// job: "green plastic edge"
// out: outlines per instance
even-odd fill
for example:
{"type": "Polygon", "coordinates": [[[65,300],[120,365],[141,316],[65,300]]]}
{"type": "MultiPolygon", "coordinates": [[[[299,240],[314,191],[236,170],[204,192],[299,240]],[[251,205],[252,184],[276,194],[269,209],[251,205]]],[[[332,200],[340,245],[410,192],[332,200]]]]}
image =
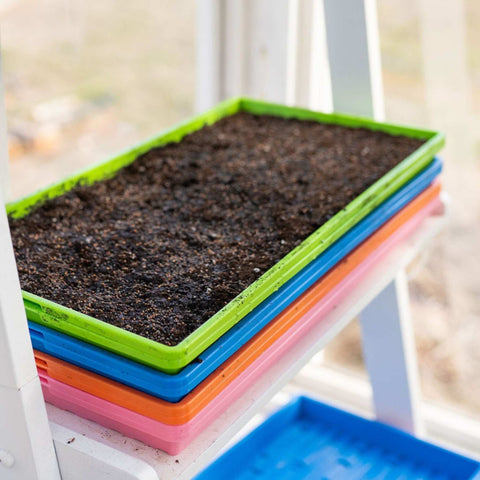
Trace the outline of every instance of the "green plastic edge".
{"type": "Polygon", "coordinates": [[[24,216],[34,207],[48,199],[59,195],[79,184],[89,184],[113,176],[118,170],[131,163],[139,156],[152,148],[179,141],[186,135],[207,124],[211,124],[226,116],[242,111],[260,115],[267,114],[289,118],[295,118],[353,127],[361,127],[426,140],[424,144],[350,203],[345,209],[339,212],[227,305],[178,345],[171,347],[158,343],[24,291],[23,296],[28,318],[32,321],[40,323],[154,368],[173,374],[179,371],[252,310],[327,248],[354,225],[425,167],[444,144],[444,135],[433,131],[374,121],[356,116],[340,114],[327,114],[245,98],[236,98],[221,103],[209,111],[174,127],[114,157],[101,162],[24,198],[7,205],[7,213],[14,218],[24,216]]]}

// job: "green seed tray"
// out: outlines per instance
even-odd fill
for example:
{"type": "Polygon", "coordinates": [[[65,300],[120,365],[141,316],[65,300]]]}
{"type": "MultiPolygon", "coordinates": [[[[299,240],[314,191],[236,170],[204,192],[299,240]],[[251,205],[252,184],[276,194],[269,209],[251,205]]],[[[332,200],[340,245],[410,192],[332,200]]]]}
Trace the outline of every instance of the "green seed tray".
{"type": "Polygon", "coordinates": [[[211,110],[164,132],[158,136],[37,192],[7,205],[7,213],[10,217],[17,218],[27,215],[32,209],[49,199],[59,196],[79,184],[86,185],[114,176],[117,171],[131,163],[140,155],[155,147],[181,141],[184,136],[218,120],[241,111],[260,115],[265,114],[302,120],[308,120],[356,128],[360,127],[425,140],[424,144],[357,197],[344,209],[331,218],[274,266],[179,344],[175,346],[168,346],[145,338],[27,292],[22,292],[28,319],[164,372],[175,374],[188,364],[226,332],[375,208],[423,169],[444,144],[444,136],[437,132],[378,122],[359,117],[340,114],[327,114],[244,98],[238,98],[222,102],[211,110]]]}

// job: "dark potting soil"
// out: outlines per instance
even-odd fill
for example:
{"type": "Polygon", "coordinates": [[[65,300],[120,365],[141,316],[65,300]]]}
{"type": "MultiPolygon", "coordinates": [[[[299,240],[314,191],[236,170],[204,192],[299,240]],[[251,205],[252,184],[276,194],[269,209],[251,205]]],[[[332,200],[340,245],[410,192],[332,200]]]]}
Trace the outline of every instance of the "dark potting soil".
{"type": "Polygon", "coordinates": [[[168,345],[178,344],[347,204],[421,145],[421,141],[366,130],[240,113],[186,136],[180,143],[153,149],[119,172],[116,177],[90,186],[80,186],[44,204],[22,219],[10,221],[20,278],[23,289],[132,332],[168,345]]]}

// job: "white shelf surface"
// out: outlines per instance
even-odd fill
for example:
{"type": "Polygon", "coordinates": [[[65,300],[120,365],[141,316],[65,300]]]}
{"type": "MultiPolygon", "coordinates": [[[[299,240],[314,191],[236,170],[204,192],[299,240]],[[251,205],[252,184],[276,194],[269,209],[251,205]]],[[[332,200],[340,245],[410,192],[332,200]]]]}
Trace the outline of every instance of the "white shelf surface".
{"type": "Polygon", "coordinates": [[[312,328],[311,334],[303,338],[292,348],[251,387],[204,431],[180,455],[172,456],[89,421],[50,405],[47,409],[63,480],[83,480],[87,478],[125,480],[135,479],[150,480],[188,480],[210,463],[235,436],[244,432],[244,427],[268,407],[269,402],[300,370],[307,362],[329,342],[381,292],[415,257],[429,242],[440,229],[444,221],[444,214],[426,219],[416,232],[390,252],[381,265],[371,270],[366,279],[319,324],[312,328]]]}

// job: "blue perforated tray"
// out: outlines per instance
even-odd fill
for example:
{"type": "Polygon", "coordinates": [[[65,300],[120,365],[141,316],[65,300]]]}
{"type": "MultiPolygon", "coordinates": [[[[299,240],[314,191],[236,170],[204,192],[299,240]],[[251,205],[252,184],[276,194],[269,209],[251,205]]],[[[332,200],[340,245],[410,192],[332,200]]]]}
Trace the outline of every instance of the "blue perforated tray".
{"type": "Polygon", "coordinates": [[[364,419],[305,397],[299,397],[273,415],[196,477],[195,480],[301,480],[461,480],[480,480],[480,463],[425,442],[401,431],[374,421],[364,419]]]}
{"type": "Polygon", "coordinates": [[[282,287],[225,334],[193,362],[175,375],[170,375],[148,367],[33,322],[29,322],[30,334],[34,348],[76,365],[171,402],[179,401],[267,324],[316,281],[351,251],[429,185],[440,172],[442,165],[440,160],[435,159],[421,173],[366,217],[282,287]]]}

